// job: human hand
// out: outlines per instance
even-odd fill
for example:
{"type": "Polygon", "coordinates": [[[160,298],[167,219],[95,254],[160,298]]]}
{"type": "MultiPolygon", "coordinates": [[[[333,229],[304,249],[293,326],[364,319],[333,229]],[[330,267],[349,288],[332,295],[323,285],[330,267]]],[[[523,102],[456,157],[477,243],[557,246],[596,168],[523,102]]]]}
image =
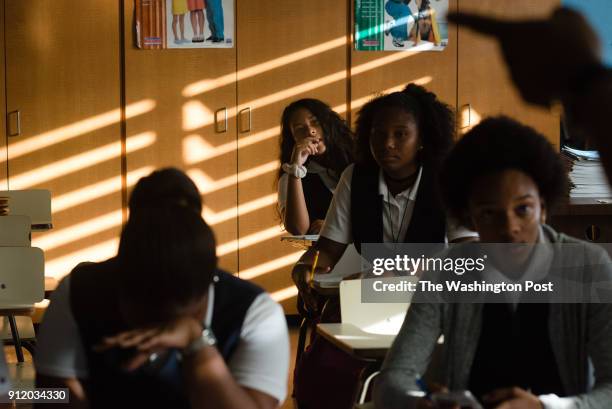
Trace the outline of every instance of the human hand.
{"type": "Polygon", "coordinates": [[[324,220],[319,219],[315,219],[310,225],[309,229],[307,233],[310,234],[319,234],[323,226],[324,222],[324,220]]]}
{"type": "MultiPolygon", "coordinates": [[[[299,263],[294,266],[292,273],[292,278],[299,291],[308,311],[314,313],[318,312],[318,303],[316,295],[313,291],[311,285],[311,279],[312,265],[299,263]]],[[[330,267],[317,267],[314,272],[318,274],[327,273],[331,270],[330,267]]]]}
{"type": "MultiPolygon", "coordinates": [[[[461,409],[458,404],[450,403],[437,403],[433,402],[430,398],[422,398],[417,401],[417,409],[461,409]]],[[[430,394],[437,393],[448,393],[449,391],[447,387],[443,385],[435,383],[430,383],[432,384],[428,384],[427,388],[430,394]]]]}
{"type": "Polygon", "coordinates": [[[300,165],[300,166],[304,164],[310,155],[316,155],[318,152],[318,146],[321,138],[313,137],[307,137],[300,141],[295,143],[294,148],[292,152],[291,161],[292,164],[300,165]]]}
{"type": "Polygon", "coordinates": [[[599,44],[597,36],[586,20],[581,14],[566,8],[560,8],[555,11],[550,18],[539,20],[515,21],[511,22],[465,13],[449,13],[448,20],[472,29],[480,33],[496,37],[499,41],[507,64],[514,82],[525,101],[549,107],[553,101],[560,100],[569,93],[573,82],[586,70],[601,63],[599,44]]]}
{"type": "Polygon", "coordinates": [[[514,387],[512,388],[505,388],[497,389],[483,397],[483,403],[496,409],[543,409],[543,405],[538,397],[527,391],[518,387],[514,387]]]}
{"type": "Polygon", "coordinates": [[[104,338],[100,343],[94,346],[94,351],[101,352],[113,348],[129,349],[133,348],[137,351],[124,365],[125,369],[130,371],[138,368],[147,362],[153,353],[159,353],[168,349],[184,349],[202,333],[202,324],[192,317],[182,317],[165,325],[151,328],[140,328],[120,333],[113,336],[104,338]]]}

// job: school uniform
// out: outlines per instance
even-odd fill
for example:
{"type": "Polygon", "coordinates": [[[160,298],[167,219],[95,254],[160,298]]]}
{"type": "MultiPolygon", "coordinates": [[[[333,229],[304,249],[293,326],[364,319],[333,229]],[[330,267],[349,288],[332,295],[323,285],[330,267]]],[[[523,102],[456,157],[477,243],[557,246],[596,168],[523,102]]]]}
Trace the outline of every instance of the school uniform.
{"type": "Polygon", "coordinates": [[[320,235],[334,241],[345,244],[354,243],[357,250],[361,253],[361,243],[391,243],[395,242],[418,243],[442,243],[465,237],[478,237],[478,234],[458,225],[451,220],[447,220],[435,188],[436,184],[435,177],[425,166],[420,166],[414,185],[395,195],[391,195],[384,179],[383,171],[377,166],[350,165],[344,171],[339,181],[320,235]]]}
{"type": "MultiPolygon", "coordinates": [[[[416,391],[415,376],[424,374],[427,369],[437,340],[442,334],[445,341],[439,359],[438,377],[435,381],[447,385],[450,390],[472,390],[477,396],[500,387],[518,386],[530,390],[539,397],[545,409],[605,409],[612,401],[612,349],[609,344],[612,337],[612,305],[604,303],[570,303],[520,304],[512,292],[506,304],[416,302],[411,305],[403,325],[384,362],[374,393],[376,407],[388,409],[408,409],[416,407],[417,398],[411,397],[409,391],[416,391]]],[[[569,256],[560,250],[554,253],[555,258],[545,254],[531,257],[524,277],[549,271],[552,262],[561,260],[563,266],[571,265],[572,286],[594,277],[610,282],[612,278],[612,263],[604,249],[557,232],[544,225],[539,238],[553,244],[580,246],[584,265],[576,265],[576,260],[564,261],[563,256],[569,256]]]]}
{"type": "MultiPolygon", "coordinates": [[[[382,171],[378,166],[362,166],[353,164],[348,166],[343,173],[337,186],[320,235],[324,237],[347,245],[353,243],[358,251],[362,252],[362,243],[401,242],[424,243],[444,243],[447,236],[447,222],[435,190],[435,179],[424,167],[420,167],[414,185],[394,196],[388,190],[382,171]]],[[[359,361],[341,352],[324,339],[317,336],[296,368],[295,379],[295,394],[300,406],[307,409],[346,409],[351,408],[359,376],[365,365],[363,361],[359,361]]],[[[453,226],[448,235],[451,239],[478,236],[473,232],[453,226]]]]}
{"type": "MultiPolygon", "coordinates": [[[[170,350],[160,367],[154,372],[139,370],[129,373],[122,370],[120,364],[126,358],[121,356],[125,351],[113,349],[103,353],[94,352],[92,348],[104,338],[131,329],[122,318],[118,303],[118,261],[114,258],[103,262],[83,264],[76,267],[70,275],[63,279],[53,295],[39,333],[35,364],[38,374],[62,378],[77,378],[82,380],[91,407],[157,407],[190,408],[179,351],[170,350]]],[[[282,402],[286,395],[286,380],[289,362],[289,344],[286,323],[282,308],[260,288],[223,271],[217,271],[208,291],[207,308],[204,326],[212,329],[218,341],[216,347],[223,358],[236,382],[241,386],[260,391],[282,402]]]]}
{"type": "MultiPolygon", "coordinates": [[[[310,221],[325,219],[330,204],[338,181],[337,177],[334,176],[335,172],[324,167],[313,160],[309,160],[306,164],[307,173],[305,177],[301,179],[302,186],[307,209],[310,221]]],[[[290,177],[287,173],[283,173],[279,179],[278,184],[278,207],[281,214],[284,214],[287,204],[287,198],[289,178],[290,177]]]]}

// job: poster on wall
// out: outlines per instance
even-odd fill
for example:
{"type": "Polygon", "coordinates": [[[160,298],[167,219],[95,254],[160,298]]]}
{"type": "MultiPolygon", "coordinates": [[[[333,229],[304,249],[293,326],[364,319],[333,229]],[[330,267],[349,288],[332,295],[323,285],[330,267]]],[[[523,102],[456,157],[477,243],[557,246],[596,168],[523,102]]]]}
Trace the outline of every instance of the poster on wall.
{"type": "Polygon", "coordinates": [[[234,44],[234,0],[135,0],[135,30],[137,47],[144,49],[170,49],[193,48],[232,48],[234,44]]]}
{"type": "Polygon", "coordinates": [[[442,51],[448,43],[448,25],[446,19],[448,8],[448,0],[355,0],[355,49],[363,51],[442,51]]]}

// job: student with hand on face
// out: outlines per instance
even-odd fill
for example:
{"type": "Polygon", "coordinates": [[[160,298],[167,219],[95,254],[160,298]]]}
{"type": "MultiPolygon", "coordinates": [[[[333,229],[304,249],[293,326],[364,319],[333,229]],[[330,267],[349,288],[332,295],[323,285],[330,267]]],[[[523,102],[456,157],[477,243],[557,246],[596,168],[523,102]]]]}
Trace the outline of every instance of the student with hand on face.
{"type": "Polygon", "coordinates": [[[102,262],[80,264],[62,281],[53,295],[40,330],[36,357],[37,387],[67,387],[71,393],[69,407],[114,408],[149,408],[274,409],[285,399],[289,356],[288,332],[282,308],[257,286],[217,269],[216,247],[213,232],[201,217],[201,198],[196,186],[184,173],[176,169],[162,169],[138,181],[130,198],[130,217],[122,232],[117,256],[102,262]]]}
{"type": "Polygon", "coordinates": [[[278,188],[278,209],[283,223],[287,231],[294,235],[319,234],[335,189],[341,174],[348,165],[353,162],[353,139],[352,134],[345,121],[326,104],[318,100],[308,98],[295,101],[286,107],[281,117],[281,132],[280,161],[282,165],[279,171],[278,188]]]}
{"type": "Polygon", "coordinates": [[[348,167],[343,173],[335,193],[317,244],[307,251],[293,269],[293,278],[309,306],[316,308],[314,301],[308,296],[310,292],[308,282],[315,252],[319,251],[317,272],[324,273],[332,269],[350,243],[354,243],[357,250],[361,253],[361,243],[441,243],[475,237],[475,233],[447,224],[437,189],[437,175],[440,164],[452,145],[455,125],[452,111],[433,94],[422,87],[414,84],[409,84],[404,91],[381,96],[369,102],[361,109],[357,122],[357,144],[358,156],[356,164],[348,167]]]}
{"type": "MultiPolygon", "coordinates": [[[[437,382],[445,385],[452,391],[469,390],[490,409],[605,409],[612,401],[612,305],[601,303],[548,303],[546,298],[540,303],[521,302],[521,294],[510,293],[506,303],[483,303],[472,300],[468,303],[450,303],[412,302],[402,328],[385,360],[374,391],[375,406],[379,409],[433,408],[431,401],[410,396],[409,390],[416,390],[415,377],[426,372],[438,337],[445,336],[437,382]],[[595,380],[592,385],[593,367],[595,380]]],[[[567,178],[561,159],[544,137],[532,129],[507,117],[486,119],[467,133],[450,154],[441,176],[444,200],[451,214],[475,229],[483,243],[506,243],[509,254],[503,259],[512,266],[501,264],[500,258],[490,257],[493,267],[506,276],[506,280],[527,279],[551,272],[555,262],[564,257],[563,251],[553,252],[534,250],[539,243],[580,248],[580,257],[572,261],[572,284],[599,273],[606,283],[612,280],[611,262],[606,252],[601,248],[557,232],[545,224],[548,212],[565,193],[567,178]],[[522,277],[508,275],[522,271],[522,277]],[[581,259],[584,264],[574,265],[581,259]]],[[[563,263],[561,271],[568,271],[563,263]]]]}

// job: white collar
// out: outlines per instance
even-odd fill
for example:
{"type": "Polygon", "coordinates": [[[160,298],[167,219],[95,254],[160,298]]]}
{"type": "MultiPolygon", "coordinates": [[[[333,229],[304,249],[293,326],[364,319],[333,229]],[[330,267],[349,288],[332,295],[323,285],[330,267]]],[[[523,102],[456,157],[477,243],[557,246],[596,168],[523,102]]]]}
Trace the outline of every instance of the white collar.
{"type": "MultiPolygon", "coordinates": [[[[419,187],[422,175],[423,169],[422,165],[419,168],[417,177],[413,185],[396,195],[394,196],[401,196],[411,201],[415,201],[416,197],[419,187]]],[[[381,168],[379,171],[379,179],[378,186],[379,194],[383,196],[384,201],[390,194],[388,187],[384,178],[383,171],[381,168]]]]}

